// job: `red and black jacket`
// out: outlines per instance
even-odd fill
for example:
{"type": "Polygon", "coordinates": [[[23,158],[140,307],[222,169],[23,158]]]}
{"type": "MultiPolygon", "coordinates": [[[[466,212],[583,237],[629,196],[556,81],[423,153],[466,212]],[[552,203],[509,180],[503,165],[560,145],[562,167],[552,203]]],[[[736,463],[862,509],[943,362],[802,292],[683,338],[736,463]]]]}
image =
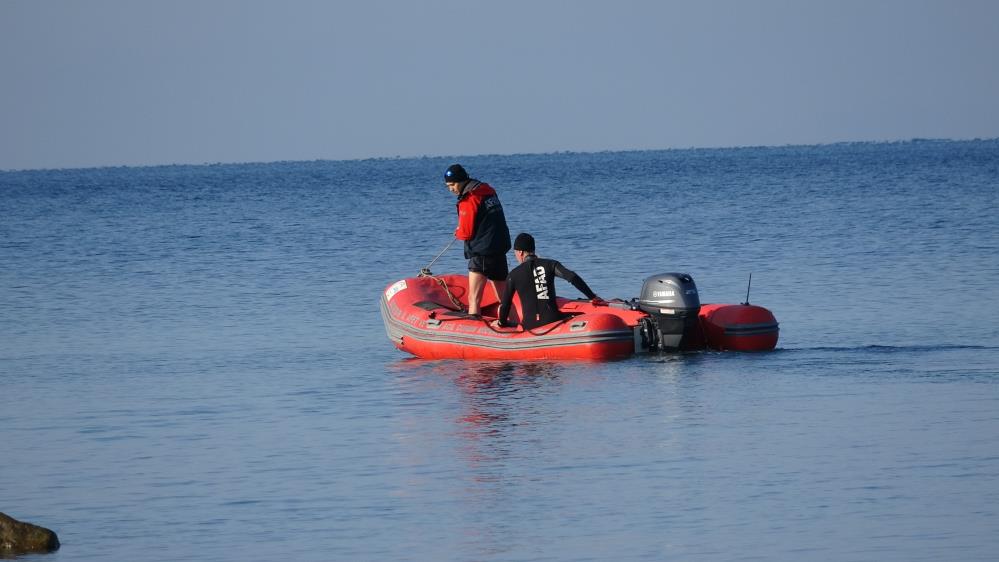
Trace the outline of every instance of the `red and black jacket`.
{"type": "Polygon", "coordinates": [[[509,251],[511,247],[510,236],[503,209],[495,190],[487,184],[470,179],[457,203],[458,223],[455,233],[456,238],[464,241],[465,257],[501,255],[509,251]]]}

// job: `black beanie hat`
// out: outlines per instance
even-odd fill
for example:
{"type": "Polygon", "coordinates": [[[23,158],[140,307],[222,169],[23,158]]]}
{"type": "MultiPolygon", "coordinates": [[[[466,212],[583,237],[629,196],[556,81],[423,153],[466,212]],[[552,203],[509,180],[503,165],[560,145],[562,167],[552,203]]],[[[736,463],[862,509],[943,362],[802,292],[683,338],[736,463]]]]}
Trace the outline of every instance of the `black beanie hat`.
{"type": "Polygon", "coordinates": [[[444,176],[444,182],[455,182],[459,183],[470,179],[465,169],[459,164],[453,164],[446,169],[444,176]]]}
{"type": "Polygon", "coordinates": [[[529,233],[520,233],[516,238],[514,244],[514,249],[533,253],[535,250],[535,240],[529,233]]]}

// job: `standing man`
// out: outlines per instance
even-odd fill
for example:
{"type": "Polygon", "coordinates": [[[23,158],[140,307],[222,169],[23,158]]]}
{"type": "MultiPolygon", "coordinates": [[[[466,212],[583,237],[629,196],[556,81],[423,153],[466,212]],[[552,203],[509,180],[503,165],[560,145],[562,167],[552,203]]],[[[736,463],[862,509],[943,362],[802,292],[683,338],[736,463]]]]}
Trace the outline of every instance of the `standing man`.
{"type": "Polygon", "coordinates": [[[491,281],[498,298],[503,292],[508,269],[505,255],[511,247],[510,236],[502,206],[494,189],[487,184],[470,177],[461,165],[455,164],[448,167],[443,177],[447,187],[457,198],[458,225],[454,237],[464,241],[464,254],[468,261],[469,278],[468,313],[472,315],[480,315],[479,305],[486,280],[491,281]]]}
{"type": "Polygon", "coordinates": [[[508,318],[514,292],[520,296],[522,315],[521,325],[525,331],[568,317],[557,308],[554,277],[558,276],[568,281],[588,298],[595,305],[606,306],[606,302],[599,298],[588,286],[582,278],[556,260],[540,258],[535,254],[535,240],[530,234],[520,233],[514,243],[515,257],[520,264],[509,274],[499,309],[498,318],[494,325],[498,327],[509,327],[508,318]]]}

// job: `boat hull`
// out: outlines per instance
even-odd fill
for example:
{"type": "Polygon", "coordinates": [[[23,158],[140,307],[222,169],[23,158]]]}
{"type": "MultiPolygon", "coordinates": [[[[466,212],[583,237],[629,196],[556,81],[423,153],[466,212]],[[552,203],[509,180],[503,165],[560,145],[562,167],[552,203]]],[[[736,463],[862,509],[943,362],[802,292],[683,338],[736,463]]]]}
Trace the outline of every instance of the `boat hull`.
{"type": "MultiPolygon", "coordinates": [[[[462,311],[467,305],[467,276],[455,274],[402,279],[390,285],[381,293],[380,306],[387,336],[398,349],[424,359],[509,360],[613,360],[650,350],[647,334],[649,315],[624,301],[613,302],[608,306],[596,306],[587,301],[558,298],[557,302],[566,319],[528,331],[517,328],[496,328],[491,323],[498,311],[498,300],[491,287],[487,287],[480,302],[483,318],[470,317],[462,311]]],[[[773,349],[777,342],[777,322],[766,308],[750,305],[709,304],[702,306],[696,322],[692,322],[683,350],[711,349],[745,351],[763,351],[773,349]]],[[[515,296],[513,307],[514,318],[519,310],[519,302],[515,296]]]]}
{"type": "MultiPolygon", "coordinates": [[[[482,319],[472,318],[460,311],[467,288],[465,276],[444,275],[435,277],[408,278],[389,286],[382,294],[381,309],[388,337],[399,349],[421,358],[436,359],[521,360],[558,360],[562,359],[609,360],[626,357],[635,353],[635,325],[642,314],[629,310],[618,310],[611,307],[594,307],[585,302],[559,299],[560,308],[573,317],[528,331],[511,328],[496,328],[491,325],[488,314],[482,319]]],[[[489,295],[480,302],[484,312],[497,307],[495,295],[489,295]]]]}
{"type": "Polygon", "coordinates": [[[735,305],[729,304],[708,304],[701,307],[699,314],[699,324],[704,336],[705,346],[720,351],[767,351],[775,348],[779,337],[779,325],[773,314],[766,308],[754,305],[744,304],[735,305]]]}

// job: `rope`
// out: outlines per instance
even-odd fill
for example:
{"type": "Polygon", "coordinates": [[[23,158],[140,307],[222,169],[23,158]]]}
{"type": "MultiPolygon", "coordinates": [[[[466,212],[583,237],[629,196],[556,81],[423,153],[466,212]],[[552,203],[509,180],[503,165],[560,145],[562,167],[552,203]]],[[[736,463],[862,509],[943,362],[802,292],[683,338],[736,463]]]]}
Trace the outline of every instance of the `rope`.
{"type": "Polygon", "coordinates": [[[558,321],[549,324],[550,327],[542,332],[537,332],[536,329],[526,330],[533,335],[539,336],[544,335],[552,331],[566,322],[576,317],[574,316],[569,316],[558,321]]]}
{"type": "Polygon", "coordinates": [[[430,269],[436,262],[452,245],[458,238],[453,238],[436,257],[426,267],[421,269],[419,275],[420,277],[429,276],[433,276],[430,269]]]}
{"type": "Polygon", "coordinates": [[[450,300],[460,311],[466,309],[459,299],[452,294],[443,278],[436,276],[431,276],[443,289],[450,300]]]}

